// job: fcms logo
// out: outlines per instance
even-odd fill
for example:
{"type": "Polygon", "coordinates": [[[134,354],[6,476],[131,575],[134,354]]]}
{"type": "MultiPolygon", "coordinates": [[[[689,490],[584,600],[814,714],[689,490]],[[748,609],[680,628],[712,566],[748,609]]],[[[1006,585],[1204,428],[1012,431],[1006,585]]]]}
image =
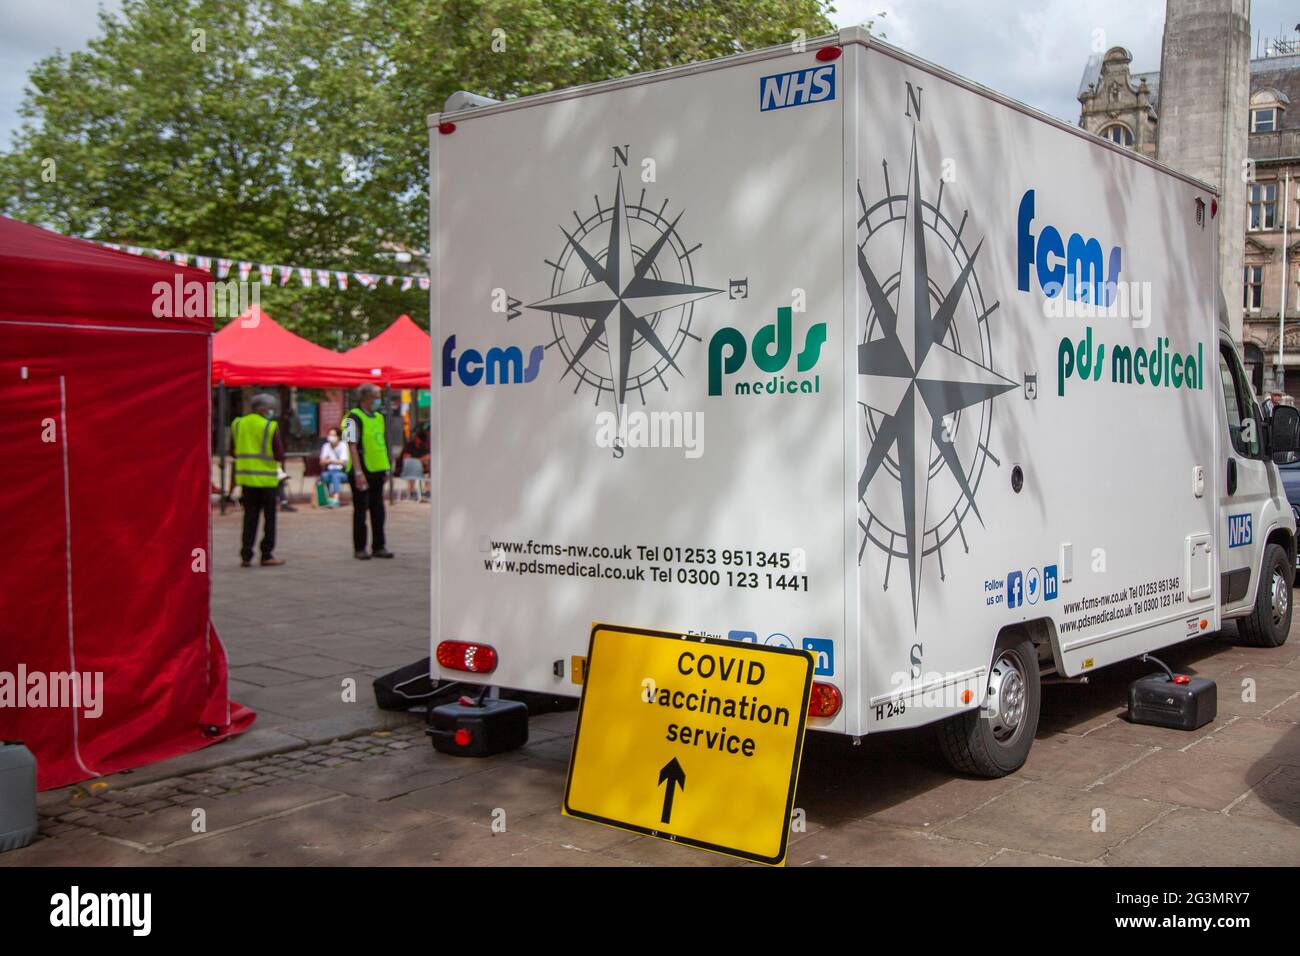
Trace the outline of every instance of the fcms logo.
{"type": "Polygon", "coordinates": [[[765,111],[834,100],[835,96],[835,67],[833,63],[823,66],[760,77],[760,111],[765,111]]]}
{"type": "Polygon", "coordinates": [[[451,335],[444,341],[443,354],[442,385],[446,387],[453,385],[453,376],[466,386],[530,383],[536,378],[546,349],[540,345],[533,347],[525,364],[522,350],[516,346],[488,348],[486,355],[476,349],[467,349],[458,355],[456,335],[451,335]]]}

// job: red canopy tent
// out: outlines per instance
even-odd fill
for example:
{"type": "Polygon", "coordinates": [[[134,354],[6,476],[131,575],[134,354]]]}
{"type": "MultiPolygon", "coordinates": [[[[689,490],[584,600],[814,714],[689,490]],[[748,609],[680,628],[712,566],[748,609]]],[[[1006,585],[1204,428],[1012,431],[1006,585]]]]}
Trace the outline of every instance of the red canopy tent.
{"type": "Polygon", "coordinates": [[[300,387],[328,387],[353,386],[376,379],[347,357],[317,345],[287,330],[257,306],[253,306],[228,324],[213,337],[212,383],[230,386],[242,385],[279,384],[300,387]]]}
{"type": "Polygon", "coordinates": [[[429,388],[431,377],[431,340],[429,334],[423,330],[406,314],[402,314],[390,326],[377,336],[345,353],[345,357],[355,365],[370,372],[371,379],[381,384],[399,387],[429,388]]]}
{"type": "Polygon", "coordinates": [[[247,729],[255,715],[227,698],[226,652],[210,622],[209,379],[211,321],[206,315],[187,315],[173,289],[212,278],[204,272],[114,251],[0,217],[0,424],[0,443],[9,457],[0,517],[7,541],[0,551],[0,739],[23,739],[38,759],[38,784],[43,790],[190,752],[247,729]]]}

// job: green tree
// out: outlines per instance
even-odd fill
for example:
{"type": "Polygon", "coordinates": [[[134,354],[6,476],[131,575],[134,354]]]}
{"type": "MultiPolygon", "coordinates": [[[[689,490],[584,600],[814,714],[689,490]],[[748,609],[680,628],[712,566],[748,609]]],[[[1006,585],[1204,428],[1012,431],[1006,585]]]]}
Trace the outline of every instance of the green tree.
{"type": "MultiPolygon", "coordinates": [[[[101,33],[82,51],[48,57],[33,67],[12,148],[0,156],[0,211],[74,235],[253,261],[317,266],[347,272],[395,273],[425,270],[420,258],[427,245],[427,118],[458,88],[505,99],[790,41],[795,29],[811,37],[831,31],[826,0],[210,0],[125,0],[118,15],[100,14],[101,33]],[[416,253],[412,266],[398,265],[394,256],[401,251],[416,253]]],[[[262,306],[284,324],[329,347],[349,347],[405,311],[427,326],[428,296],[418,290],[304,287],[297,281],[262,289],[262,306]]]]}

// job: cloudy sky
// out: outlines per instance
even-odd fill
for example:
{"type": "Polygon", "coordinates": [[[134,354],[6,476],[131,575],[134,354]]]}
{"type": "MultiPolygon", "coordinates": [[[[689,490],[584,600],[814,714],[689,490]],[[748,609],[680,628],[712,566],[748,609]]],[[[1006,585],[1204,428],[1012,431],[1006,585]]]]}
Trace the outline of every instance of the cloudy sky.
{"type": "MultiPolygon", "coordinates": [[[[891,42],[947,68],[1072,122],[1077,121],[1078,105],[1075,96],[1084,65],[1093,48],[1121,45],[1133,51],[1135,71],[1159,70],[1160,41],[1165,7],[1163,0],[937,0],[838,0],[835,21],[843,26],[876,18],[876,30],[891,42]]],[[[118,10],[120,0],[0,0],[0,144],[7,145],[17,117],[28,70],[37,59],[56,51],[80,49],[97,31],[97,9],[118,10]]],[[[1300,8],[1283,0],[1254,0],[1251,33],[1267,38],[1291,31],[1300,17],[1300,8]]]]}

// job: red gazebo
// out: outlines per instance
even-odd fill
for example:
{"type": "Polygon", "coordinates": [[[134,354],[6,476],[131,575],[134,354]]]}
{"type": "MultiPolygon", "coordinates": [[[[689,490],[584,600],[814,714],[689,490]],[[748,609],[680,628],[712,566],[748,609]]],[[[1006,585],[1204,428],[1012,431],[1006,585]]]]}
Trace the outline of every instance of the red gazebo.
{"type": "Polygon", "coordinates": [[[246,730],[255,715],[227,698],[227,655],[210,621],[211,512],[209,495],[211,318],[186,314],[176,287],[211,281],[209,273],[115,251],[0,217],[0,440],[11,461],[0,509],[7,545],[0,553],[0,699],[0,739],[23,740],[37,757],[39,788],[54,788],[190,752],[246,730]]]}
{"type": "Polygon", "coordinates": [[[212,383],[230,386],[268,384],[280,384],[299,387],[349,387],[377,380],[351,358],[320,346],[287,330],[257,306],[253,306],[218,332],[213,339],[212,383]]]}
{"type": "Polygon", "coordinates": [[[431,340],[429,334],[422,329],[406,314],[402,314],[379,335],[345,353],[344,357],[359,368],[369,372],[371,380],[379,384],[401,388],[429,388],[431,379],[431,340]]]}

